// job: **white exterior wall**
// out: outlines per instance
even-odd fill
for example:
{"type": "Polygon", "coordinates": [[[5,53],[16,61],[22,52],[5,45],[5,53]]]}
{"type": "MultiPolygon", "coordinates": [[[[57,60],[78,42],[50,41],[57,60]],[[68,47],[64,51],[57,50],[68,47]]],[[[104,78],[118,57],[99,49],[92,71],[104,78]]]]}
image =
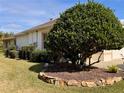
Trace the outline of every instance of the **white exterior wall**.
{"type": "Polygon", "coordinates": [[[32,32],[25,35],[19,36],[16,37],[16,44],[19,49],[23,46],[25,46],[35,43],[37,43],[37,49],[43,49],[44,47],[44,43],[43,36],[41,31],[37,31],[39,32],[32,32]]]}
{"type": "Polygon", "coordinates": [[[112,50],[112,59],[121,59],[122,58],[120,50],[112,50]]]}
{"type": "Polygon", "coordinates": [[[117,59],[121,59],[124,58],[124,48],[123,48],[119,50],[104,50],[104,61],[109,61],[117,59]]]}
{"type": "Polygon", "coordinates": [[[105,60],[104,59],[104,52],[102,53],[103,52],[99,52],[94,54],[93,53],[91,60],[91,62],[95,62],[99,60],[98,59],[101,61],[105,60]],[[99,57],[100,57],[100,58],[99,59],[99,57]]]}
{"type": "Polygon", "coordinates": [[[104,50],[104,61],[111,61],[112,59],[112,51],[110,50],[104,50]]]}
{"type": "Polygon", "coordinates": [[[37,42],[37,32],[33,32],[32,38],[32,42],[37,42]]]}
{"type": "Polygon", "coordinates": [[[42,40],[42,35],[40,31],[38,31],[38,37],[37,48],[39,49],[43,49],[43,48],[42,45],[43,47],[42,40]]]}
{"type": "Polygon", "coordinates": [[[29,41],[28,39],[28,44],[32,44],[37,42],[36,38],[37,40],[37,32],[32,32],[30,33],[29,33],[27,37],[28,37],[29,41]]]}
{"type": "Polygon", "coordinates": [[[29,33],[27,37],[28,37],[29,41],[28,39],[28,44],[32,44],[32,33],[29,33]]]}
{"type": "MultiPolygon", "coordinates": [[[[105,50],[103,52],[102,55],[101,55],[101,52],[98,52],[98,53],[92,55],[92,57],[91,57],[91,63],[94,62],[98,61],[99,56],[100,57],[100,60],[101,62],[105,62],[106,63],[106,62],[111,62],[112,60],[122,60],[122,58],[124,58],[124,48],[122,48],[121,50],[105,50]],[[101,55],[101,56],[100,55],[101,55]]],[[[89,62],[89,58],[87,58],[86,62],[88,63],[89,62]]],[[[110,63],[111,66],[111,63],[110,63]]]]}
{"type": "Polygon", "coordinates": [[[16,44],[18,47],[19,48],[23,47],[21,46],[25,46],[35,43],[37,43],[37,49],[44,49],[44,40],[42,39],[44,39],[43,35],[44,33],[48,33],[52,27],[50,25],[49,27],[43,28],[36,31],[32,31],[24,35],[18,36],[16,36],[16,44]]]}
{"type": "Polygon", "coordinates": [[[51,27],[47,27],[49,28],[40,29],[38,32],[38,47],[36,48],[40,49],[44,49],[44,39],[43,35],[44,33],[48,33],[50,31],[51,27]]]}
{"type": "Polygon", "coordinates": [[[29,45],[28,44],[28,39],[27,35],[23,35],[25,36],[20,36],[16,37],[16,45],[18,49],[19,47],[19,49],[23,46],[29,45]]]}

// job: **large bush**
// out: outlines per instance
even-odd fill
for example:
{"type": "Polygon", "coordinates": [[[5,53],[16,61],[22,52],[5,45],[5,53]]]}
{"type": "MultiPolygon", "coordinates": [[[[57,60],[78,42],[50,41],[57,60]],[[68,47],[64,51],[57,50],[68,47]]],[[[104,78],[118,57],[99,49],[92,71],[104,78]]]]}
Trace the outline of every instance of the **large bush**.
{"type": "Polygon", "coordinates": [[[124,40],[123,35],[124,37],[124,31],[122,30],[122,26],[120,22],[111,9],[107,8],[103,5],[95,2],[89,1],[87,3],[83,4],[78,4],[71,8],[66,10],[65,12],[60,15],[60,18],[58,18],[56,23],[53,28],[49,33],[45,43],[47,49],[52,51],[55,57],[55,55],[57,56],[55,61],[59,62],[60,58],[64,57],[66,59],[68,58],[71,62],[75,64],[79,59],[81,59],[80,64],[84,64],[85,61],[87,57],[89,57],[93,54],[97,52],[101,51],[105,49],[109,50],[112,49],[118,49],[122,48],[124,44],[124,40]],[[79,54],[81,55],[79,58],[79,54]]]}

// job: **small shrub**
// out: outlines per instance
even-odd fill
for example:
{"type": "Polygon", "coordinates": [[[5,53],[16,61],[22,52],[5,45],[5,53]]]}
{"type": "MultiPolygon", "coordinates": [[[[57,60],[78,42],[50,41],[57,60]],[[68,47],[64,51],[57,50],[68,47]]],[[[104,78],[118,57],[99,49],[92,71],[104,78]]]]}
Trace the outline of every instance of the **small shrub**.
{"type": "Polygon", "coordinates": [[[19,51],[18,55],[21,60],[22,58],[22,50],[19,50],[19,51]]]}
{"type": "Polygon", "coordinates": [[[28,46],[24,46],[20,49],[22,50],[19,50],[19,58],[21,59],[25,59],[29,60],[30,58],[30,56],[32,52],[35,48],[35,46],[30,45],[28,46]]]}
{"type": "Polygon", "coordinates": [[[8,50],[16,50],[16,46],[13,44],[11,44],[8,48],[8,50]]]}
{"type": "Polygon", "coordinates": [[[13,44],[11,44],[8,48],[4,50],[4,54],[6,57],[10,57],[11,55],[11,50],[16,50],[16,46],[13,44]]]}
{"type": "Polygon", "coordinates": [[[44,50],[43,49],[41,53],[41,57],[40,57],[42,62],[49,62],[49,58],[48,51],[44,50]]]}
{"type": "Polygon", "coordinates": [[[0,41],[0,52],[3,52],[3,43],[4,42],[0,41]]]}
{"type": "Polygon", "coordinates": [[[26,53],[26,59],[29,60],[30,60],[31,54],[32,51],[28,51],[30,50],[26,51],[25,55],[26,53]]]}
{"type": "Polygon", "coordinates": [[[9,57],[12,58],[18,58],[18,51],[14,50],[10,50],[9,57]]]}
{"type": "Polygon", "coordinates": [[[5,57],[9,57],[9,50],[7,49],[5,49],[4,52],[5,57]]]}
{"type": "Polygon", "coordinates": [[[32,51],[30,61],[35,62],[49,62],[48,53],[46,50],[37,50],[39,49],[32,51]]]}
{"type": "Polygon", "coordinates": [[[111,73],[117,73],[118,71],[118,67],[114,65],[110,66],[109,65],[107,71],[111,73]]]}

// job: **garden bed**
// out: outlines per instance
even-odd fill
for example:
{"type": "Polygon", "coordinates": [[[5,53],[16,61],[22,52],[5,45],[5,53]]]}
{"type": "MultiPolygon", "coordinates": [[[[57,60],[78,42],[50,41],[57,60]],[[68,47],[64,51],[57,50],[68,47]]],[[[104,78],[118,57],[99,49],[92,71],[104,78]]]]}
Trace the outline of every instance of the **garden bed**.
{"type": "Polygon", "coordinates": [[[92,80],[101,79],[101,78],[105,79],[109,77],[116,77],[123,76],[123,73],[121,71],[117,73],[108,73],[106,70],[102,69],[96,68],[94,69],[89,70],[91,71],[86,71],[72,72],[45,72],[45,74],[49,76],[61,78],[67,80],[73,79],[78,80],[92,80]]]}
{"type": "Polygon", "coordinates": [[[67,69],[70,67],[66,68],[59,66],[55,65],[51,67],[47,67],[49,68],[44,71],[46,72],[42,72],[39,74],[39,78],[45,81],[46,82],[57,85],[63,86],[67,85],[65,86],[76,86],[91,87],[100,86],[111,85],[123,79],[124,73],[122,71],[118,71],[118,73],[109,73],[104,69],[97,68],[93,67],[94,68],[90,68],[87,70],[81,71],[77,70],[67,69]]]}

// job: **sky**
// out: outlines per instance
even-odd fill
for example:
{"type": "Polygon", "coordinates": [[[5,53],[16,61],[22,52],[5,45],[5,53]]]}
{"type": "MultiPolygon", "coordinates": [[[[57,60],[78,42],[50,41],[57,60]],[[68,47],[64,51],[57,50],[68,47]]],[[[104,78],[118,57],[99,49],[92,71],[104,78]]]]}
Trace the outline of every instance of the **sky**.
{"type": "MultiPolygon", "coordinates": [[[[54,19],[59,17],[59,14],[63,12],[67,9],[73,6],[80,1],[78,0],[0,0],[0,31],[8,32],[12,32],[17,33],[25,30],[37,25],[47,22],[52,18],[54,19]]],[[[124,0],[94,0],[101,3],[108,7],[109,7],[114,11],[116,16],[122,21],[124,22],[124,0]]],[[[80,0],[81,3],[84,3],[88,0],[80,0]]]]}

